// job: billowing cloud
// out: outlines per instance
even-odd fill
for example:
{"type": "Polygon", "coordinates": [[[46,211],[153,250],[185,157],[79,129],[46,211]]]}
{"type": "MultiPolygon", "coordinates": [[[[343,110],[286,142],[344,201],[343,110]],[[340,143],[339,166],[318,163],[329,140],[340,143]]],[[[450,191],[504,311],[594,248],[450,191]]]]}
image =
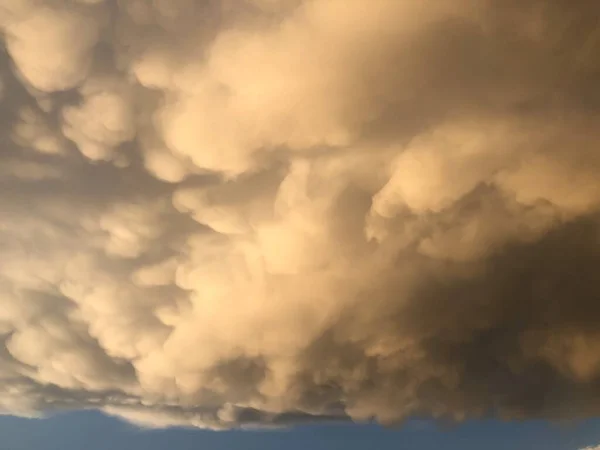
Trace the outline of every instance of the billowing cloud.
{"type": "Polygon", "coordinates": [[[34,87],[46,92],[72,88],[84,80],[91,67],[93,47],[97,44],[100,32],[100,25],[97,13],[90,8],[81,8],[71,2],[64,2],[64,5],[54,6],[52,2],[45,2],[33,0],[19,1],[8,0],[8,5],[4,9],[2,18],[5,26],[6,47],[20,75],[34,87]]]}
{"type": "Polygon", "coordinates": [[[457,420],[476,417],[529,418],[576,418],[600,414],[600,281],[600,95],[600,4],[584,0],[343,0],[145,1],[7,0],[1,7],[0,108],[0,413],[34,416],[66,409],[98,409],[144,426],[275,427],[306,421],[367,420],[394,423],[416,416],[457,420]]]}

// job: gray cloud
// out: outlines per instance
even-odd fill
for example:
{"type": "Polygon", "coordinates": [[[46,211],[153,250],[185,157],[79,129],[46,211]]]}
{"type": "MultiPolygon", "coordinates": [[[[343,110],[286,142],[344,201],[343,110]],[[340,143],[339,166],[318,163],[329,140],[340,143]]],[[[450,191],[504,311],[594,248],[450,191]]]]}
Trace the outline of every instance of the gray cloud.
{"type": "Polygon", "coordinates": [[[458,420],[469,417],[574,418],[599,414],[600,348],[597,266],[600,261],[599,59],[599,6],[592,1],[408,0],[345,0],[145,1],[7,0],[0,8],[0,188],[0,413],[36,416],[58,410],[95,408],[144,426],[277,427],[312,420],[372,420],[393,424],[413,416],[458,420]]]}

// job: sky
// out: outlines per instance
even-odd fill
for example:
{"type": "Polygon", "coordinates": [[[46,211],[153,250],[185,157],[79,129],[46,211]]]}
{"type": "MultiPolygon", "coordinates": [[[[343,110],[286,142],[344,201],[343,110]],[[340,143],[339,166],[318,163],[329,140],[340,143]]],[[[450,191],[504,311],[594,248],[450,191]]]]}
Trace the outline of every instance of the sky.
{"type": "MultiPolygon", "coordinates": [[[[311,439],[320,432],[333,442],[355,432],[358,440],[377,435],[384,446],[403,439],[456,439],[495,436],[563,444],[547,423],[600,418],[600,67],[600,2],[585,0],[0,0],[0,414],[23,439],[46,427],[64,427],[52,439],[66,438],[84,423],[120,440],[195,436],[218,439],[311,439]],[[417,417],[428,423],[467,423],[447,436],[428,424],[423,432],[392,433],[376,427],[400,425],[417,417]],[[130,435],[115,420],[153,432],[130,435]]],[[[592,432],[585,427],[572,430],[573,447],[594,445],[592,432]]]]}
{"type": "Polygon", "coordinates": [[[473,421],[450,427],[441,426],[429,421],[411,421],[401,429],[383,428],[377,425],[311,425],[276,431],[233,431],[219,432],[192,429],[142,430],[115,419],[90,411],[62,414],[44,421],[5,417],[0,419],[1,448],[9,450],[79,450],[83,448],[91,450],[130,450],[134,449],[155,450],[171,449],[184,450],[204,449],[209,450],[278,450],[284,448],[291,450],[313,449],[318,450],[363,450],[367,449],[388,450],[437,450],[441,448],[452,450],[465,450],[485,448],[491,450],[579,450],[600,441],[600,423],[598,419],[560,425],[537,421],[506,423],[495,421],[473,421]]]}

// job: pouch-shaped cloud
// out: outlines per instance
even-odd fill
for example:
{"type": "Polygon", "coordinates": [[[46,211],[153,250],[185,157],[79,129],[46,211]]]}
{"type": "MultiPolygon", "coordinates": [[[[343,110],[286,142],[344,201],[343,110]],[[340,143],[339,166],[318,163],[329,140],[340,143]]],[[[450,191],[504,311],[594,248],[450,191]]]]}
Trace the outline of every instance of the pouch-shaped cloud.
{"type": "Polygon", "coordinates": [[[69,3],[58,7],[53,7],[53,2],[15,2],[18,6],[11,12],[11,0],[9,1],[7,14],[8,18],[5,30],[7,48],[22,77],[34,87],[44,91],[52,91],[69,89],[84,80],[89,71],[92,61],[92,52],[100,33],[99,24],[92,11],[85,10],[69,3]]]}
{"type": "Polygon", "coordinates": [[[373,0],[119,1],[23,0],[0,7],[4,51],[0,53],[0,75],[4,88],[0,114],[0,413],[37,416],[63,409],[95,408],[145,426],[272,427],[313,420],[376,420],[390,424],[415,415],[456,420],[471,417],[584,417],[600,413],[599,261],[600,249],[599,5],[593,1],[491,0],[373,0]]]}

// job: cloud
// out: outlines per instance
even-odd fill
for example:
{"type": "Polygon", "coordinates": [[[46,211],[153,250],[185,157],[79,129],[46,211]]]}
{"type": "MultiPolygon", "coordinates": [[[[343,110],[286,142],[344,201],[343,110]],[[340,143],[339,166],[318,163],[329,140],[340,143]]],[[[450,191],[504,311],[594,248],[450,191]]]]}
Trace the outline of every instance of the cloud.
{"type": "Polygon", "coordinates": [[[6,47],[22,77],[34,87],[43,91],[52,91],[69,89],[83,81],[89,72],[92,60],[92,51],[98,40],[100,31],[100,25],[95,17],[93,11],[66,4],[62,7],[55,7],[31,0],[23,3],[18,2],[13,6],[10,1],[7,10],[8,19],[5,27],[6,39],[6,47]]]}
{"type": "Polygon", "coordinates": [[[0,115],[0,294],[0,413],[35,416],[67,409],[97,409],[147,427],[279,427],[307,421],[364,420],[397,423],[415,416],[457,420],[476,417],[527,418],[580,418],[599,414],[600,349],[597,267],[600,262],[599,61],[598,5],[593,1],[407,0],[362,0],[129,1],[20,0],[0,7],[2,108],[0,115]]]}
{"type": "Polygon", "coordinates": [[[113,149],[124,143],[132,140],[135,135],[135,121],[131,103],[128,99],[129,94],[127,86],[121,82],[109,79],[100,79],[96,80],[88,80],[79,90],[83,98],[80,104],[63,108],[63,134],[76,144],[78,149],[87,157],[93,160],[112,159],[113,149]]]}

